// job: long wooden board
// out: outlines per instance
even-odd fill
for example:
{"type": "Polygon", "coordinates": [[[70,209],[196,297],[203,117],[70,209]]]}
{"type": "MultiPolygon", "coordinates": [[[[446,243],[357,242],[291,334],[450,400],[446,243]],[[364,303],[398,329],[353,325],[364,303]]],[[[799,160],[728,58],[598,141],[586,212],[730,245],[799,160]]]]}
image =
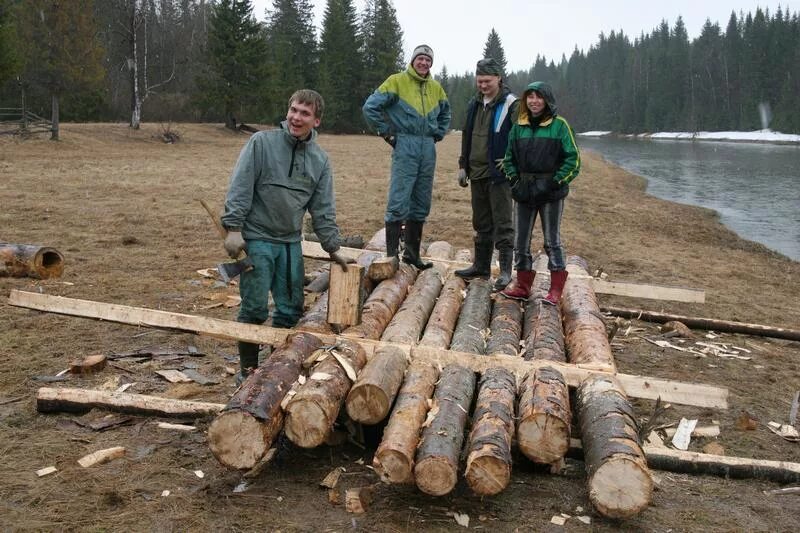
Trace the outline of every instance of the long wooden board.
{"type": "MultiPolygon", "coordinates": [[[[275,345],[283,342],[293,330],[246,324],[224,320],[170,312],[21,291],[11,290],[8,303],[14,306],[61,314],[163,329],[183,331],[223,339],[275,345]]],[[[575,387],[593,373],[609,373],[605,370],[549,361],[526,361],[519,357],[499,356],[489,357],[416,345],[409,345],[331,335],[317,335],[327,344],[333,344],[339,339],[354,340],[362,345],[370,359],[377,347],[389,345],[400,347],[413,358],[421,358],[442,366],[449,364],[461,364],[481,373],[493,366],[502,366],[521,376],[536,368],[547,365],[556,367],[566,378],[568,385],[575,387]]],[[[659,397],[664,401],[687,405],[725,409],[728,405],[728,390],[724,388],[627,374],[615,374],[628,396],[653,400],[659,397]]]]}

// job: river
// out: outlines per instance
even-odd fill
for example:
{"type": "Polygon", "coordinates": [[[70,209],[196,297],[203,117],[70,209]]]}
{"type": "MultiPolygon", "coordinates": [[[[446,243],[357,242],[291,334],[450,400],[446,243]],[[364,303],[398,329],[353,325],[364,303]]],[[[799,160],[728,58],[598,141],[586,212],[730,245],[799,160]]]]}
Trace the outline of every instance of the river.
{"type": "Polygon", "coordinates": [[[593,150],[612,163],[647,179],[647,192],[661,199],[713,209],[719,213],[722,223],[746,239],[758,242],[795,260],[800,261],[800,146],[746,143],[654,140],[578,137],[579,148],[593,150]]]}

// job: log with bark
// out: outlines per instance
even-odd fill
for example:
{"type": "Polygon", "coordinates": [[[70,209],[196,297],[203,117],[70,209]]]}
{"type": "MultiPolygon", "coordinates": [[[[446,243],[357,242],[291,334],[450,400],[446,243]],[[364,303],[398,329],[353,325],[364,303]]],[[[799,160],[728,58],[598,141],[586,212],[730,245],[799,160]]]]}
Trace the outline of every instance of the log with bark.
{"type": "Polygon", "coordinates": [[[347,395],[346,404],[347,413],[354,421],[366,424],[376,424],[386,418],[390,411],[396,395],[402,383],[404,374],[409,362],[408,356],[402,348],[395,346],[388,345],[378,348],[373,356],[363,369],[347,395]]]}
{"type": "Polygon", "coordinates": [[[224,409],[225,405],[221,404],[163,398],[138,394],[81,389],[59,388],[45,388],[37,390],[36,407],[38,412],[43,413],[65,412],[84,413],[94,408],[129,414],[149,416],[184,418],[196,418],[216,415],[224,409]]]}
{"type": "Polygon", "coordinates": [[[489,324],[492,302],[491,298],[492,286],[488,280],[474,279],[469,284],[464,302],[461,309],[451,344],[451,350],[480,354],[484,354],[486,349],[485,334],[489,324]]]}
{"type": "Polygon", "coordinates": [[[446,281],[426,326],[420,345],[438,348],[447,349],[450,344],[458,317],[460,308],[463,300],[466,284],[464,280],[458,277],[451,277],[446,281]]]}
{"type": "Polygon", "coordinates": [[[453,254],[453,248],[451,244],[445,241],[433,241],[428,247],[426,251],[426,255],[428,259],[437,260],[450,260],[453,254]]]}
{"type": "Polygon", "coordinates": [[[520,384],[520,395],[518,411],[517,441],[520,449],[527,458],[537,463],[550,464],[558,462],[569,451],[571,417],[568,386],[562,374],[553,367],[542,367],[527,374],[520,384]]]}
{"type": "Polygon", "coordinates": [[[234,394],[223,412],[213,421],[208,430],[208,440],[212,453],[222,464],[231,468],[242,469],[252,469],[270,448],[275,438],[282,428],[284,419],[281,407],[281,402],[300,374],[303,361],[323,344],[319,338],[309,333],[300,332],[290,335],[284,345],[273,351],[269,358],[254,371],[234,394]]]}
{"type": "Polygon", "coordinates": [[[397,256],[386,256],[384,257],[379,257],[374,259],[369,266],[367,277],[374,283],[378,283],[384,280],[392,278],[396,273],[399,267],[399,260],[397,256]]]}
{"type": "Polygon", "coordinates": [[[490,325],[490,336],[486,348],[486,354],[491,356],[499,354],[514,356],[518,356],[520,351],[520,339],[522,327],[521,323],[523,312],[519,301],[499,296],[494,298],[494,302],[492,306],[492,315],[490,325]]]}
{"type": "Polygon", "coordinates": [[[511,444],[514,433],[514,408],[516,388],[516,380],[511,372],[501,367],[495,367],[487,370],[482,376],[472,421],[472,428],[468,442],[468,454],[466,462],[465,477],[472,490],[481,496],[497,494],[506,488],[510,480],[512,460],[511,455],[511,444]]]}
{"type": "Polygon", "coordinates": [[[307,284],[305,286],[304,291],[307,293],[322,293],[328,290],[330,279],[330,270],[326,269],[321,272],[316,276],[307,284]]]}
{"type": "Polygon", "coordinates": [[[558,307],[542,303],[542,299],[546,296],[549,288],[549,276],[536,276],[531,296],[528,301],[525,312],[525,346],[523,358],[527,360],[538,359],[565,362],[566,358],[564,346],[564,334],[562,326],[561,315],[558,307]]]}
{"type": "Polygon", "coordinates": [[[383,481],[391,483],[413,483],[414,458],[419,441],[421,428],[428,412],[428,403],[432,395],[438,375],[438,370],[428,362],[421,360],[414,360],[409,367],[379,446],[374,455],[373,466],[383,481]]]}
{"type": "Polygon", "coordinates": [[[326,289],[319,297],[309,310],[302,316],[294,329],[323,334],[332,334],[333,330],[327,320],[328,312],[328,300],[329,294],[326,289]]]}
{"type": "Polygon", "coordinates": [[[35,245],[4,243],[0,242],[0,277],[29,277],[41,279],[47,279],[62,276],[64,268],[64,256],[56,249],[49,247],[35,245]]]}
{"type": "Polygon", "coordinates": [[[455,487],[466,422],[471,405],[475,384],[475,375],[472,370],[456,365],[448,365],[443,369],[435,391],[433,401],[417,452],[414,476],[417,487],[425,493],[436,496],[446,495],[455,487]]]}
{"type": "Polygon", "coordinates": [[[576,404],[588,478],[589,498],[597,510],[606,517],[623,518],[633,516],[646,508],[652,498],[653,484],[643,450],[638,439],[638,426],[632,406],[616,379],[608,375],[596,375],[586,379],[577,389],[576,404]]]}
{"type": "Polygon", "coordinates": [[[366,351],[358,344],[351,341],[339,341],[334,349],[329,350],[326,358],[320,362],[309,372],[309,376],[287,403],[285,410],[286,416],[284,430],[288,438],[297,445],[304,448],[312,448],[323,444],[329,436],[346,396],[355,376],[366,365],[366,351]]]}
{"type": "MultiPolygon", "coordinates": [[[[548,259],[546,254],[539,253],[534,256],[533,261],[533,268],[534,276],[529,297],[525,305],[523,324],[522,339],[528,339],[530,335],[531,327],[535,322],[535,314],[541,306],[541,299],[547,294],[549,287],[549,275],[543,275],[547,268],[548,259]],[[530,305],[537,301],[540,305],[536,306],[530,305]]],[[[560,318],[560,313],[556,313],[560,318]]]]}
{"type": "Polygon", "coordinates": [[[371,293],[364,304],[361,319],[361,324],[347,328],[344,332],[345,335],[361,338],[374,339],[379,339],[399,307],[406,297],[409,289],[417,275],[417,270],[410,265],[402,264],[393,278],[382,281],[371,293]]]}
{"type": "Polygon", "coordinates": [[[381,339],[388,342],[411,344],[416,344],[429,318],[443,285],[443,275],[442,270],[436,266],[422,272],[418,277],[407,297],[383,333],[381,339]]]}

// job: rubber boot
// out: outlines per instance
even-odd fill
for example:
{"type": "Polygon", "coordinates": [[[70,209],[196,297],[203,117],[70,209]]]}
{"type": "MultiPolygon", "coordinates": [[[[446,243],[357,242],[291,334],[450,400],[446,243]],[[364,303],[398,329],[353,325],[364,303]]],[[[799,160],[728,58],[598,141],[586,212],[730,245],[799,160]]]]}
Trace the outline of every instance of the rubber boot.
{"type": "Polygon", "coordinates": [[[501,291],[505,289],[511,281],[512,275],[513,252],[513,248],[505,248],[500,250],[499,251],[499,258],[500,274],[494,284],[494,291],[501,291]]]}
{"type": "Polygon", "coordinates": [[[510,285],[500,292],[500,294],[508,298],[526,301],[528,299],[535,274],[533,271],[517,271],[517,275],[516,282],[510,285]]]}
{"type": "Polygon", "coordinates": [[[240,372],[236,379],[237,386],[241,384],[258,365],[259,344],[238,341],[238,348],[240,360],[240,372]]]}
{"type": "Polygon", "coordinates": [[[392,222],[385,222],[386,247],[387,257],[395,257],[395,266],[399,267],[399,256],[400,244],[402,229],[402,221],[394,221],[392,222]]]}
{"type": "Polygon", "coordinates": [[[560,300],[566,280],[568,276],[568,272],[565,270],[561,271],[550,271],[551,277],[549,292],[543,300],[543,302],[552,305],[557,305],[560,300]]]}
{"type": "Polygon", "coordinates": [[[433,264],[429,262],[422,262],[420,254],[420,247],[424,222],[420,221],[406,221],[405,230],[405,249],[403,255],[403,262],[414,266],[420,270],[431,268],[433,264]]]}
{"type": "Polygon", "coordinates": [[[489,278],[491,271],[491,260],[493,248],[493,244],[490,240],[489,242],[476,242],[474,248],[475,257],[472,265],[464,269],[457,270],[453,273],[459,277],[466,279],[478,278],[485,279],[489,278]]]}

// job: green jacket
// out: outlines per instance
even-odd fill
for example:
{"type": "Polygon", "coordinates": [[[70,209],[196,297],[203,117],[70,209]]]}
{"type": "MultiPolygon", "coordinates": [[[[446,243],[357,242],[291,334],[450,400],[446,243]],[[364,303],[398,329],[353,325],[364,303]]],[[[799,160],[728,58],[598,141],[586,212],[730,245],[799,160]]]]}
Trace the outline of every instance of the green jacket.
{"type": "Polygon", "coordinates": [[[323,249],[329,253],[339,250],[339,231],[336,222],[333,180],[328,155],[316,142],[317,133],[314,129],[308,140],[300,141],[287,132],[285,121],[279,129],[258,132],[252,136],[241,152],[230,179],[230,183],[221,220],[224,227],[230,230],[241,230],[244,239],[256,239],[279,243],[292,243],[301,241],[303,217],[307,211],[311,214],[314,232],[318,235],[323,249]]]}

